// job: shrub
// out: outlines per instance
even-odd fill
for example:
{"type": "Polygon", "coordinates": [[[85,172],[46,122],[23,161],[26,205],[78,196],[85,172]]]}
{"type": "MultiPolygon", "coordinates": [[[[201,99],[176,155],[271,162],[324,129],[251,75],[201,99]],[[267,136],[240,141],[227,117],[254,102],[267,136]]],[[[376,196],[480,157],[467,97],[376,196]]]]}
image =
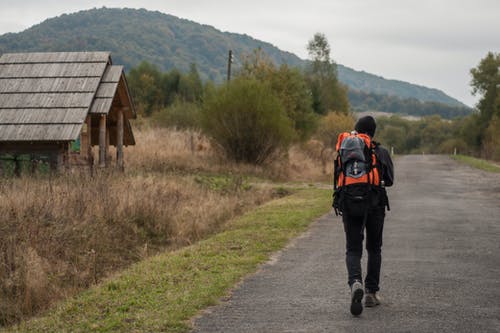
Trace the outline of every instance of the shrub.
{"type": "Polygon", "coordinates": [[[227,157],[237,162],[246,162],[254,164],[261,164],[268,160],[274,154],[287,147],[293,138],[294,131],[289,119],[286,115],[282,104],[268,84],[252,79],[234,79],[230,84],[219,87],[206,99],[205,106],[201,117],[202,127],[215,144],[221,148],[227,157]]]}
{"type": "Polygon", "coordinates": [[[157,112],[152,114],[152,122],[156,125],[163,127],[172,127],[180,129],[195,129],[199,128],[199,107],[196,103],[186,102],[176,100],[172,105],[157,112]]]}

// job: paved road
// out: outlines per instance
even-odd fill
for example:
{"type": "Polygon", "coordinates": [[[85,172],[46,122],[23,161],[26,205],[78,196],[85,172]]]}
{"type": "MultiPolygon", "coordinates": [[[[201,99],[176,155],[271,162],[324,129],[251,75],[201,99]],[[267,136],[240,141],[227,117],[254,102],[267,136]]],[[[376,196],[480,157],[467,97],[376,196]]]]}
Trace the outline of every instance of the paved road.
{"type": "Polygon", "coordinates": [[[384,237],[381,291],[384,303],[379,307],[365,310],[359,318],[351,317],[349,310],[349,299],[344,262],[344,235],[339,218],[329,215],[316,221],[307,233],[300,237],[256,274],[247,278],[234,291],[230,299],[211,309],[195,321],[196,332],[455,332],[500,332],[500,175],[483,172],[461,165],[443,156],[405,156],[398,159],[396,165],[396,184],[390,191],[392,211],[387,214],[384,237]]]}

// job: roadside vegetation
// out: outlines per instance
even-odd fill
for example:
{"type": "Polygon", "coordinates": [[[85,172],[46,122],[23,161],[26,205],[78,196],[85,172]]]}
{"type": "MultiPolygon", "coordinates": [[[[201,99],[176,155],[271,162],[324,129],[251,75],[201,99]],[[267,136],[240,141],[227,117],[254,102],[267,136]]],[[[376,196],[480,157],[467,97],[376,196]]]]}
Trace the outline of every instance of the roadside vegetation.
{"type": "Polygon", "coordinates": [[[24,323],[14,330],[21,332],[186,332],[190,329],[189,319],[206,307],[217,303],[245,275],[255,271],[258,265],[267,260],[272,253],[282,248],[291,238],[296,236],[306,228],[312,220],[328,211],[331,195],[330,191],[311,188],[297,190],[295,194],[269,203],[231,221],[224,231],[210,238],[176,251],[162,253],[140,262],[74,298],[62,303],[43,317],[24,323]]]}
{"type": "Polygon", "coordinates": [[[472,157],[463,155],[456,155],[452,156],[452,158],[458,161],[468,165],[475,168],[490,172],[500,173],[500,165],[489,161],[472,157]]]}

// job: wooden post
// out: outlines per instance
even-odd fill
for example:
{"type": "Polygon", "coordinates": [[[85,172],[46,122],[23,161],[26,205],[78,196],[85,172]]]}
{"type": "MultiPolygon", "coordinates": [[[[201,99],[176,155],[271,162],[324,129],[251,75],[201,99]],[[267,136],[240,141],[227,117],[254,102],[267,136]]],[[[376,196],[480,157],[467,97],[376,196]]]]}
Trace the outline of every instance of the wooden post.
{"type": "Polygon", "coordinates": [[[94,157],[92,149],[92,130],[91,123],[92,125],[92,120],[90,115],[89,114],[86,120],[87,128],[87,138],[88,136],[87,142],[87,146],[83,148],[86,149],[87,159],[91,174],[92,174],[94,163],[94,157]]]}
{"type": "Polygon", "coordinates": [[[125,170],[124,169],[123,152],[123,148],[124,126],[124,116],[122,108],[118,109],[117,120],[117,129],[116,148],[116,152],[117,154],[116,158],[116,162],[117,168],[121,171],[125,170]]]}
{"type": "Polygon", "coordinates": [[[100,118],[99,127],[99,167],[103,167],[102,168],[106,167],[106,115],[102,114],[100,118]]]}

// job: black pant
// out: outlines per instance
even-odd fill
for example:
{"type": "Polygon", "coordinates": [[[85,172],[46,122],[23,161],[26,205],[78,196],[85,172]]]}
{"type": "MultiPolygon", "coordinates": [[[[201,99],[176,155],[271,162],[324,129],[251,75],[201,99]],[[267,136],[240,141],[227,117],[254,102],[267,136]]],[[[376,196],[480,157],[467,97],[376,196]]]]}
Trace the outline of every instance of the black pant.
{"type": "MultiPolygon", "coordinates": [[[[364,228],[366,231],[366,248],[368,253],[367,272],[364,285],[366,290],[373,293],[379,291],[379,286],[381,262],[381,255],[382,239],[385,211],[384,206],[369,210],[364,228]]],[[[363,249],[364,232],[363,227],[363,217],[354,217],[343,214],[343,221],[346,237],[346,262],[348,273],[348,282],[350,287],[355,280],[362,281],[362,277],[361,260],[363,249]]]]}

